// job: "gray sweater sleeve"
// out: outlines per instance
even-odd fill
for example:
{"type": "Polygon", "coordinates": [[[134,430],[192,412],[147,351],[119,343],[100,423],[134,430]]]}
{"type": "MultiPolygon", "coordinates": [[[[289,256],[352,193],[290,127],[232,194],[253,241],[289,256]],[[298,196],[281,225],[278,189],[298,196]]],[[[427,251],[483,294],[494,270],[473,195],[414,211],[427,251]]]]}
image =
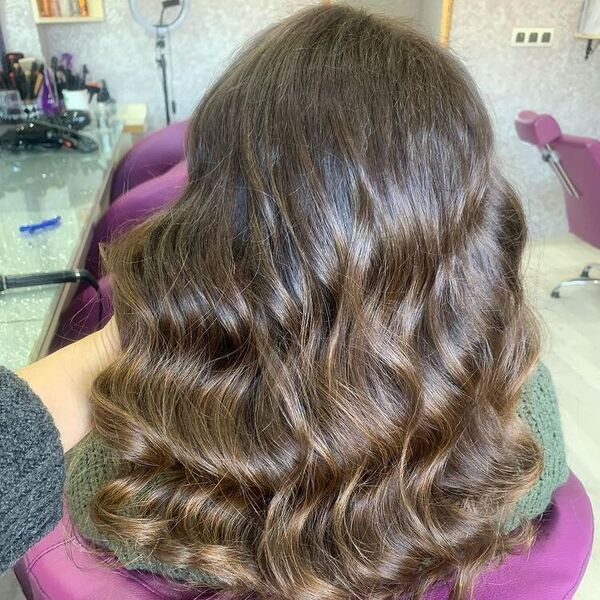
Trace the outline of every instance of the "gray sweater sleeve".
{"type": "Polygon", "coordinates": [[[0,574],[8,569],[34,544],[55,527],[62,515],[62,501],[65,476],[64,457],[59,435],[51,416],[39,398],[24,381],[10,371],[0,366],[0,574]]]}

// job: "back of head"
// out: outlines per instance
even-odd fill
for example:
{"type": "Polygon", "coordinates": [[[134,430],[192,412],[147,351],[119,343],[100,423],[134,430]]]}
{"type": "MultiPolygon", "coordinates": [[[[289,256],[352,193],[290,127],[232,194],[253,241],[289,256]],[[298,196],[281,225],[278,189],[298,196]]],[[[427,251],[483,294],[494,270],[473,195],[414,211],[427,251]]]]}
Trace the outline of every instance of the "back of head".
{"type": "Polygon", "coordinates": [[[524,302],[519,269],[526,232],[520,202],[495,167],[491,125],[473,83],[455,58],[407,27],[340,6],[307,9],[268,30],[251,44],[206,94],[192,118],[188,142],[189,184],[175,206],[119,240],[107,253],[108,268],[115,274],[114,302],[124,355],[97,380],[93,398],[95,430],[117,455],[122,477],[101,489],[92,515],[102,534],[126,540],[168,564],[205,571],[219,587],[241,597],[253,591],[265,598],[304,600],[390,599],[404,593],[418,596],[438,580],[453,580],[455,598],[463,598],[475,573],[525,539],[503,531],[513,505],[539,475],[539,450],[514,411],[524,382],[537,357],[536,327],[524,302]]]}

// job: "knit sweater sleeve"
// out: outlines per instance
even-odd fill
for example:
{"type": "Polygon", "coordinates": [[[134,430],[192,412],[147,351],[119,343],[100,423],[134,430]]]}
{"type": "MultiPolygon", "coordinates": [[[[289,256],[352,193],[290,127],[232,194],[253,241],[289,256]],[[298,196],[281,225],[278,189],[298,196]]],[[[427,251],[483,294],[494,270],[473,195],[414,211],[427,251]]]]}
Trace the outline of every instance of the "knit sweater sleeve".
{"type": "Polygon", "coordinates": [[[62,515],[62,499],[65,476],[64,457],[58,431],[49,413],[39,398],[22,379],[4,367],[0,368],[0,572],[7,570],[34,544],[55,527],[62,515]]]}
{"type": "Polygon", "coordinates": [[[543,514],[550,504],[555,490],[566,482],[569,474],[566,457],[558,404],[550,373],[545,365],[539,364],[526,385],[518,409],[518,414],[531,428],[542,450],[543,456],[543,469],[540,479],[534,486],[517,504],[514,517],[510,528],[516,527],[522,521],[532,519],[543,514]]]}

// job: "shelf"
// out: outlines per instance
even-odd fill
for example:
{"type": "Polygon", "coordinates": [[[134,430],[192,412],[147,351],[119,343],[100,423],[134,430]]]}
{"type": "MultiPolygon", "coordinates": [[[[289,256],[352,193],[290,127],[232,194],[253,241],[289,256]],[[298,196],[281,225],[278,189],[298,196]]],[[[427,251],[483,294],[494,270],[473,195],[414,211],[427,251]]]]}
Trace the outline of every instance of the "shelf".
{"type": "Polygon", "coordinates": [[[96,22],[105,20],[103,17],[39,17],[35,22],[38,24],[50,24],[73,23],[96,22]]]}
{"type": "MultiPolygon", "coordinates": [[[[40,0],[31,0],[34,19],[35,24],[56,24],[77,23],[96,22],[104,20],[103,0],[86,0],[88,11],[88,16],[52,16],[46,17],[41,15],[39,10],[40,0]]],[[[52,1],[51,5],[61,4],[63,3],[52,1]]]]}

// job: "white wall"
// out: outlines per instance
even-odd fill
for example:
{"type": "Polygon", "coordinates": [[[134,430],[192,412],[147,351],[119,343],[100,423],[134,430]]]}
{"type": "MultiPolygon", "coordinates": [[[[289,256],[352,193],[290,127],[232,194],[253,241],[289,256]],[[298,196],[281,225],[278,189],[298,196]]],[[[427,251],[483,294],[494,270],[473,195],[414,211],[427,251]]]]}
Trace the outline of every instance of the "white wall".
{"type": "Polygon", "coordinates": [[[339,0],[339,3],[365,9],[371,12],[405,19],[414,26],[424,32],[430,35],[437,40],[439,37],[440,24],[443,0],[339,0]]]}
{"type": "Polygon", "coordinates": [[[455,0],[450,45],[466,63],[484,95],[493,114],[500,156],[508,174],[522,192],[534,235],[553,234],[566,231],[562,191],[550,169],[542,162],[534,148],[519,141],[514,130],[513,120],[520,110],[528,109],[553,114],[565,132],[600,138],[600,51],[588,60],[584,60],[586,42],[574,38],[581,3],[577,0],[455,0]],[[510,46],[512,28],[517,27],[553,27],[556,33],[551,48],[520,48],[510,46]]]}
{"type": "Polygon", "coordinates": [[[414,22],[420,17],[421,5],[421,0],[344,0],[338,3],[349,5],[358,8],[363,8],[371,12],[398,17],[402,17],[414,22]]]}
{"type": "Polygon", "coordinates": [[[422,0],[421,3],[420,18],[420,22],[430,35],[436,39],[439,39],[441,21],[443,4],[443,0],[422,0]]]}
{"type": "Polygon", "coordinates": [[[27,56],[41,56],[41,50],[38,32],[33,20],[33,16],[31,4],[31,0],[0,0],[0,23],[2,27],[3,36],[7,52],[14,51],[21,51],[27,56]]]}

